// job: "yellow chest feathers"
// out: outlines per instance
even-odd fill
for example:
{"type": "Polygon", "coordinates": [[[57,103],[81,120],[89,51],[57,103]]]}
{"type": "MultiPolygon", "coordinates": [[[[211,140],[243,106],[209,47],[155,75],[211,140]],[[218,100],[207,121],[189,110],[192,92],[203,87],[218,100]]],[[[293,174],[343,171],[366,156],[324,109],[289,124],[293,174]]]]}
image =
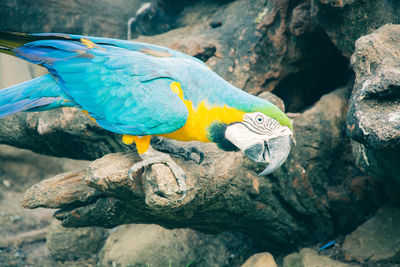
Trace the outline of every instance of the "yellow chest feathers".
{"type": "Polygon", "coordinates": [[[186,106],[189,112],[189,115],[185,125],[177,131],[167,134],[162,134],[162,136],[181,141],[194,141],[211,142],[208,138],[208,127],[215,122],[219,122],[228,124],[237,121],[241,121],[243,118],[244,112],[238,110],[234,108],[226,106],[210,106],[204,101],[200,102],[196,107],[193,105],[192,101],[183,99],[183,93],[179,83],[173,82],[171,85],[171,90],[178,94],[186,106]]]}

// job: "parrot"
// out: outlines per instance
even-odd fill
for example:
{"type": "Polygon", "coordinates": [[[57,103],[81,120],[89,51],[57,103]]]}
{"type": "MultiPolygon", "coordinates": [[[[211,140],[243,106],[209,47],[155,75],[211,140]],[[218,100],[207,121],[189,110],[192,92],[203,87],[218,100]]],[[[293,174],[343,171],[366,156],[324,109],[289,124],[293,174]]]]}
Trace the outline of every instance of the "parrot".
{"type": "MultiPolygon", "coordinates": [[[[45,33],[27,34],[11,32],[0,32],[0,51],[46,68],[49,74],[0,90],[0,118],[19,112],[30,112],[43,111],[63,107],[76,107],[84,112],[102,128],[121,135],[123,143],[127,145],[135,144],[141,160],[129,169],[128,177],[132,179],[132,173],[152,164],[163,163],[170,167],[182,193],[182,199],[186,194],[185,172],[171,159],[170,155],[153,149],[150,145],[151,136],[187,142],[191,141],[212,142],[224,151],[241,151],[250,159],[267,167],[258,175],[266,175],[272,173],[284,163],[290,152],[294,139],[292,122],[284,112],[268,101],[248,93],[234,86],[215,73],[201,60],[169,48],[146,43],[118,39],[58,33],[45,33]]],[[[201,151],[191,150],[200,155],[201,151]]]]}

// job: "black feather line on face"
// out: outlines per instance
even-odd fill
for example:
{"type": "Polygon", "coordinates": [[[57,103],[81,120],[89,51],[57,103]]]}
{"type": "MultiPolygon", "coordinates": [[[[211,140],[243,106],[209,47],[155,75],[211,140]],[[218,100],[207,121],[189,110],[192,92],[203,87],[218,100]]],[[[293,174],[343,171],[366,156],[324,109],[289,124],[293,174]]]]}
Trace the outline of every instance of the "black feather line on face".
{"type": "Polygon", "coordinates": [[[227,139],[225,137],[225,132],[228,125],[224,123],[220,123],[216,122],[212,124],[211,124],[209,128],[209,137],[208,135],[209,140],[217,144],[218,147],[223,150],[228,151],[239,151],[239,149],[232,143],[227,139]]]}

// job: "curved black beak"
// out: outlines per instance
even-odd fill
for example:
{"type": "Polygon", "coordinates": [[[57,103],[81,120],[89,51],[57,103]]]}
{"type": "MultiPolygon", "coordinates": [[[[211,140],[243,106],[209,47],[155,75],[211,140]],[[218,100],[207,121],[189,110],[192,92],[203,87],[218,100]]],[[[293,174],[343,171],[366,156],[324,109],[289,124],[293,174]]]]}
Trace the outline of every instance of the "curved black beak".
{"type": "Polygon", "coordinates": [[[246,149],[245,153],[249,158],[258,163],[268,164],[266,168],[259,174],[261,176],[266,175],[271,173],[281,166],[285,161],[290,153],[292,142],[292,137],[288,135],[283,136],[279,136],[264,142],[265,143],[258,143],[246,149]]]}
{"type": "Polygon", "coordinates": [[[281,166],[284,163],[288,156],[290,152],[291,148],[292,140],[291,136],[285,135],[286,136],[282,136],[274,138],[268,141],[267,146],[268,144],[268,150],[266,149],[268,153],[269,159],[269,163],[265,169],[259,174],[261,176],[266,175],[271,173],[281,166]]]}

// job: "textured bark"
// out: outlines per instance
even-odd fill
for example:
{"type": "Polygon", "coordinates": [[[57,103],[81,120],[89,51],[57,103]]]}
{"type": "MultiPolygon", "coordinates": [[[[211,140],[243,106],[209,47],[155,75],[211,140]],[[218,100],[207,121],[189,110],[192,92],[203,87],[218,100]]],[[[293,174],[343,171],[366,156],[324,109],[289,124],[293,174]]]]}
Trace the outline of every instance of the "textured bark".
{"type": "Polygon", "coordinates": [[[84,182],[83,176],[87,173],[84,169],[80,171],[76,171],[68,172],[58,175],[53,178],[44,180],[40,184],[32,186],[30,189],[25,192],[25,197],[22,203],[23,207],[29,205],[30,208],[36,208],[41,207],[54,208],[67,207],[81,203],[90,203],[92,200],[101,196],[100,192],[87,186],[84,182]],[[29,204],[25,202],[29,200],[29,204]]]}
{"type": "Polygon", "coordinates": [[[400,224],[400,209],[390,206],[384,206],[378,210],[378,211],[373,218],[370,219],[360,226],[352,233],[345,238],[342,248],[342,252],[345,259],[351,261],[357,260],[355,261],[366,263],[372,266],[377,265],[380,263],[390,263],[387,265],[395,266],[400,264],[400,228],[398,227],[400,224]]]}
{"type": "Polygon", "coordinates": [[[109,153],[128,151],[132,149],[121,142],[121,135],[112,133],[101,128],[93,122],[81,111],[70,108],[63,108],[61,109],[37,113],[21,113],[0,119],[0,143],[12,145],[21,148],[26,148],[38,153],[62,157],[67,157],[77,159],[85,159],[92,160],[109,153]]]}

